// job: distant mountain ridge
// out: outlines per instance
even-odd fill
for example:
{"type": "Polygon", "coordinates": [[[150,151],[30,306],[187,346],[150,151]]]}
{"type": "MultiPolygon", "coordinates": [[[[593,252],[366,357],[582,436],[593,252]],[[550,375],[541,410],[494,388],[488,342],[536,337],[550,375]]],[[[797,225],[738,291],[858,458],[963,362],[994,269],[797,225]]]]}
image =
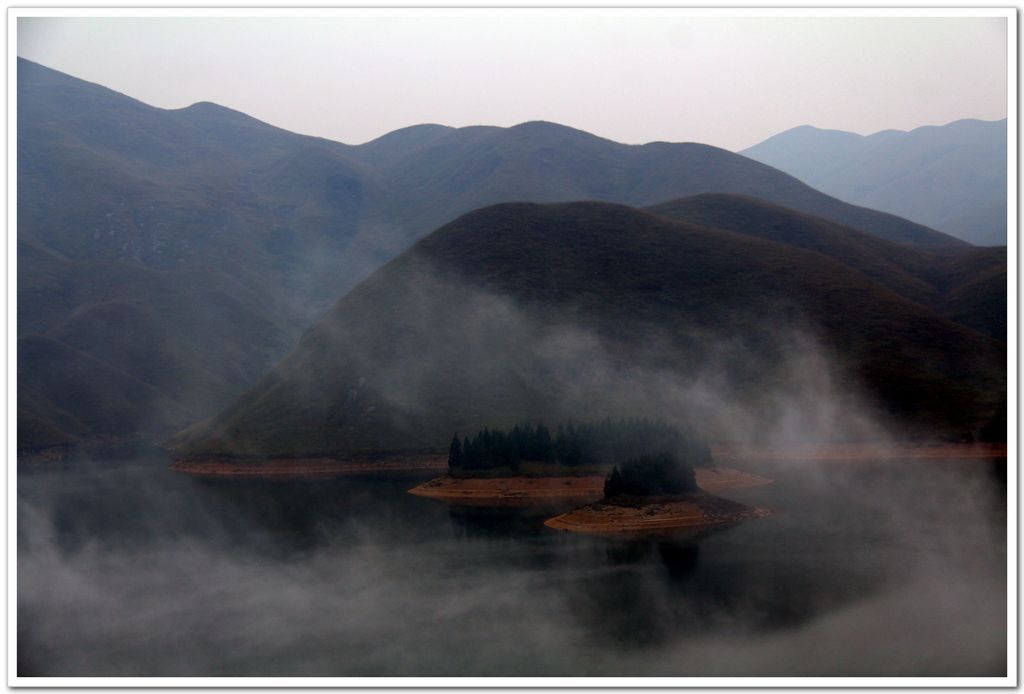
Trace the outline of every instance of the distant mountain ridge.
{"type": "Polygon", "coordinates": [[[23,420],[39,424],[19,434],[19,448],[36,449],[61,441],[168,431],[214,412],[259,379],[334,300],[431,230],[476,207],[514,200],[549,202],[586,198],[643,206],[705,192],[741,193],[842,222],[874,236],[957,253],[970,247],[946,235],[899,218],[837,201],[770,167],[720,149],[696,144],[623,145],[554,123],[532,122],[510,128],[413,125],[357,147],[288,132],[207,101],[177,110],[157,109],[103,87],[18,59],[18,338],[43,337],[68,349],[46,349],[47,359],[81,354],[124,374],[128,379],[101,377],[99,370],[77,372],[80,397],[48,386],[38,372],[50,363],[33,355],[33,346],[53,344],[32,339],[18,358],[23,420]],[[169,404],[156,408],[118,409],[123,416],[92,424],[86,402],[123,402],[129,383],[150,386],[169,404]]]}
{"type": "Polygon", "coordinates": [[[964,119],[941,126],[925,126],[909,131],[887,130],[867,136],[843,131],[825,130],[805,125],[781,133],[742,151],[743,155],[783,170],[817,189],[851,203],[884,210],[946,232],[978,245],[1006,245],[1007,120],[987,121],[964,119]]]}
{"type": "MultiPolygon", "coordinates": [[[[721,192],[749,195],[855,226],[875,235],[895,241],[923,245],[956,245],[958,241],[922,226],[885,214],[839,202],[777,171],[715,147],[694,143],[652,143],[644,145],[623,145],[573,128],[536,120],[508,128],[479,126],[431,132],[431,137],[389,165],[377,166],[399,196],[400,206],[427,223],[437,225],[451,219],[453,212],[461,213],[498,202],[521,200],[548,202],[591,199],[643,206],[698,193],[721,192]]],[[[376,141],[357,147],[354,157],[371,164],[360,152],[375,145],[376,141]]]]}

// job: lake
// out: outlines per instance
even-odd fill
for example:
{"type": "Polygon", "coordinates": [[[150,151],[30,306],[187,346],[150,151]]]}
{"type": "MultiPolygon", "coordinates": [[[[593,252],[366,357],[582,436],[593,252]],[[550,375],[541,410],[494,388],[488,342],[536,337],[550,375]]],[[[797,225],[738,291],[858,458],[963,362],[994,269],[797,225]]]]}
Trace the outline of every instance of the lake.
{"type": "Polygon", "coordinates": [[[18,466],[18,675],[23,676],[799,676],[1000,676],[1006,673],[1006,462],[908,462],[900,464],[776,464],[747,469],[777,480],[770,486],[722,494],[738,501],[774,509],[774,516],[700,534],[641,539],[614,539],[553,532],[541,523],[570,505],[531,509],[463,507],[405,493],[425,475],[397,474],[312,480],[199,479],[171,471],[164,459],[18,466]]]}

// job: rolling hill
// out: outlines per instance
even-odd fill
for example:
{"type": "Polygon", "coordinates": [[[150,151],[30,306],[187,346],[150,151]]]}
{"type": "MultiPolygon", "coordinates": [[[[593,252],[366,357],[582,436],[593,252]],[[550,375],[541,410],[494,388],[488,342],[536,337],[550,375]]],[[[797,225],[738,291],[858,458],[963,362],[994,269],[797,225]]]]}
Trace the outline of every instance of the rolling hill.
{"type": "Polygon", "coordinates": [[[927,126],[908,131],[886,130],[866,137],[853,133],[802,126],[785,131],[741,152],[746,156],[789,173],[817,189],[848,202],[890,212],[946,232],[977,245],[1005,245],[1007,240],[1007,120],[985,121],[966,119],[939,126],[927,126]]]}
{"type": "MultiPolygon", "coordinates": [[[[106,88],[18,59],[18,335],[27,353],[19,355],[19,389],[46,376],[34,370],[62,355],[84,355],[105,368],[83,371],[77,388],[95,402],[122,402],[129,383],[143,383],[173,405],[137,413],[104,426],[103,437],[158,431],[168,432],[182,425],[180,413],[197,420],[218,410],[259,379],[336,299],[431,230],[474,208],[504,201],[565,201],[582,198],[643,205],[705,192],[729,192],[753,196],[853,226],[866,234],[957,255],[971,246],[901,218],[839,202],[770,167],[720,149],[692,143],[627,146],[556,124],[535,122],[509,128],[414,125],[358,147],[290,133],[210,102],[175,110],[157,109],[106,88]],[[56,342],[63,347],[38,360],[30,350],[56,342]],[[107,367],[125,374],[131,381],[105,377],[107,367]]],[[[44,397],[27,397],[18,408],[35,433],[19,435],[19,451],[90,439],[89,426],[62,427],[81,401],[55,390],[44,397]]],[[[960,316],[972,300],[969,293],[952,312],[960,316]]]]}
{"type": "Polygon", "coordinates": [[[346,234],[358,220],[356,195],[346,195],[346,183],[360,178],[359,192],[372,186],[358,163],[344,159],[344,145],[288,134],[239,113],[207,103],[172,112],[156,109],[105,89],[19,59],[18,74],[18,319],[19,339],[19,422],[34,422],[31,432],[19,429],[19,451],[65,443],[167,431],[226,403],[279,359],[324,304],[342,291],[346,234]],[[74,388],[62,391],[54,381],[41,398],[33,390],[65,356],[77,375],[74,388]],[[94,427],[85,410],[97,406],[116,412],[94,427]],[[139,399],[130,395],[141,383],[160,397],[139,399]],[[109,378],[112,369],[127,378],[109,378]],[[134,409],[119,405],[134,400],[134,409]]]}
{"type": "Polygon", "coordinates": [[[374,153],[391,150],[373,142],[355,149],[354,158],[377,167],[394,193],[395,222],[401,229],[418,222],[421,234],[470,210],[501,202],[518,201],[548,202],[590,200],[645,206],[684,196],[713,192],[744,194],[834,220],[894,241],[925,246],[963,246],[956,239],[888,214],[850,205],[829,197],[772,168],[728,151],[702,144],[657,142],[644,145],[624,145],[558,124],[537,121],[506,128],[483,126],[440,130],[434,125],[399,131],[403,139],[416,142],[403,155],[374,158],[374,153]]]}
{"type": "Polygon", "coordinates": [[[1007,257],[1005,247],[931,250],[891,242],[834,222],[752,198],[727,194],[705,194],[667,202],[647,208],[653,213],[707,227],[721,229],[778,242],[817,252],[839,261],[906,298],[933,309],[951,319],[1005,342],[1006,332],[1007,257]]]}
{"type": "Polygon", "coordinates": [[[246,456],[294,457],[444,448],[453,433],[541,418],[647,415],[687,421],[720,441],[778,435],[783,430],[798,438],[876,436],[875,420],[885,429],[918,435],[976,436],[1005,403],[1005,346],[901,296],[846,265],[822,254],[771,241],[671,220],[628,207],[603,203],[495,205],[469,213],[431,234],[343,297],[260,383],[211,420],[194,426],[175,439],[177,454],[191,457],[246,456]]]}

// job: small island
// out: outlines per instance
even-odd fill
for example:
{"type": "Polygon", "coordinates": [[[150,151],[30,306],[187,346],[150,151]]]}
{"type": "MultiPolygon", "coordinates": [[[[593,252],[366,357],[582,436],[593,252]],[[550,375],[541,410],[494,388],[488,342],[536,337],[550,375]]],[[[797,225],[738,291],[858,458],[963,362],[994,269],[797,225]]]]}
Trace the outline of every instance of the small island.
{"type": "Polygon", "coordinates": [[[713,495],[699,488],[694,468],[688,461],[677,459],[671,452],[655,455],[638,456],[613,469],[604,482],[603,497],[600,501],[552,518],[545,522],[546,526],[555,529],[598,534],[660,532],[679,529],[700,529],[743,521],[768,515],[768,510],[751,507],[713,495]]]}
{"type": "Polygon", "coordinates": [[[463,503],[504,504],[544,503],[554,500],[595,501],[602,498],[606,477],[617,462],[639,456],[668,452],[693,464],[698,487],[708,491],[752,487],[772,483],[768,478],[714,465],[708,444],[699,437],[662,422],[643,419],[605,420],[589,423],[563,423],[551,430],[544,423],[518,425],[508,431],[483,429],[474,438],[453,436],[449,447],[448,474],[419,485],[408,491],[413,494],[463,503]]]}

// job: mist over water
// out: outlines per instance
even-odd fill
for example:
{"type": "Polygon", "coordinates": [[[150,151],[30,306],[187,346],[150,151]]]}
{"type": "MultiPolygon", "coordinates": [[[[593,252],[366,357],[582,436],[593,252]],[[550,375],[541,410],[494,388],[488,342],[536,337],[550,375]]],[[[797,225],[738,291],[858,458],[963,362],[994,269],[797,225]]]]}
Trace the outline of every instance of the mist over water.
{"type": "Polygon", "coordinates": [[[246,676],[617,675],[631,676],[770,675],[1003,675],[1006,669],[1005,462],[775,464],[748,469],[775,478],[775,485],[723,494],[741,502],[774,508],[776,515],[704,534],[635,540],[597,538],[551,531],[541,523],[562,509],[494,509],[455,506],[405,493],[422,478],[400,475],[293,481],[205,480],[172,473],[161,459],[18,469],[18,675],[246,676]]]}

